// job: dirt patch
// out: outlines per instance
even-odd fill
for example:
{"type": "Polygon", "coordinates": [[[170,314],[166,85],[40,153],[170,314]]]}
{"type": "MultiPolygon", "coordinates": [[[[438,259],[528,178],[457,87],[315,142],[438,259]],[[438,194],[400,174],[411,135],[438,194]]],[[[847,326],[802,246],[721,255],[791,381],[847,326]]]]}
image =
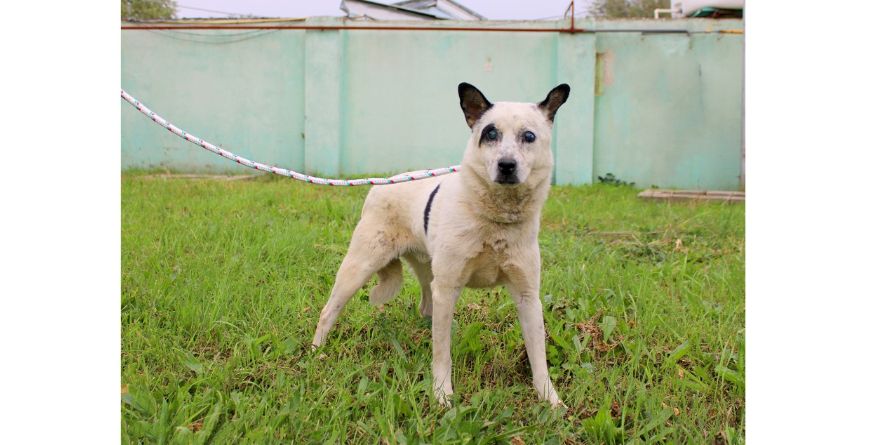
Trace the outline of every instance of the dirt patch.
{"type": "Polygon", "coordinates": [[[621,407],[617,400],[613,399],[611,404],[610,411],[610,416],[615,419],[617,419],[621,417],[622,412],[621,407]]]}
{"type": "Polygon", "coordinates": [[[190,424],[188,427],[192,432],[196,432],[200,431],[203,427],[203,420],[201,419],[190,424]]]}
{"type": "Polygon", "coordinates": [[[176,179],[207,180],[234,181],[255,179],[261,176],[252,174],[248,175],[229,175],[207,174],[185,174],[163,173],[158,174],[153,174],[134,176],[143,179],[159,179],[163,180],[176,179]]]}
{"type": "Polygon", "coordinates": [[[621,337],[618,336],[611,338],[612,342],[605,342],[603,332],[598,322],[603,313],[598,311],[591,319],[578,323],[575,325],[578,330],[591,338],[589,345],[593,350],[600,352],[607,352],[617,347],[620,343],[621,337]]]}

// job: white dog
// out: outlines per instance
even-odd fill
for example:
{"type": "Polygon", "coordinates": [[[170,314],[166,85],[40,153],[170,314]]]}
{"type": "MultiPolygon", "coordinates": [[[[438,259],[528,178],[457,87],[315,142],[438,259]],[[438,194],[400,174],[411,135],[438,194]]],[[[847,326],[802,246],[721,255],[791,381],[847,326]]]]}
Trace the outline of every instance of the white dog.
{"type": "Polygon", "coordinates": [[[515,302],[533,376],[533,384],[540,397],[555,406],[563,405],[550,379],[546,361],[544,323],[540,298],[540,253],[537,239],[542,207],[550,188],[553,165],[551,146],[552,126],[556,111],[567,99],[570,89],[566,84],[557,85],[541,103],[490,103],[478,89],[463,82],[457,87],[462,109],[471,133],[459,173],[419,182],[373,187],[367,195],[360,220],[353,234],[348,251],[339,269],[331,295],[321,313],[313,340],[314,347],[322,345],[345,303],[377,272],[379,281],[369,294],[372,304],[384,304],[399,292],[403,279],[400,257],[409,263],[422,287],[421,314],[432,317],[434,392],[439,402],[447,406],[453,392],[451,378],[451,326],[455,305],[463,287],[506,286],[515,302]]]}

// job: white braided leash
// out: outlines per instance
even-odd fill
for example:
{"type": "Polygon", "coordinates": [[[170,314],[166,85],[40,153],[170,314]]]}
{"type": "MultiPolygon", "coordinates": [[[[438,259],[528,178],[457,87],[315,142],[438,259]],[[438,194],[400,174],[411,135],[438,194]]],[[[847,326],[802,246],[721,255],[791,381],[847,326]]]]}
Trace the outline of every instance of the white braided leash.
{"type": "Polygon", "coordinates": [[[178,136],[207,150],[244,166],[314,184],[337,186],[385,185],[420,180],[457,172],[461,167],[458,165],[430,170],[425,170],[400,174],[385,178],[337,179],[332,179],[316,177],[283,168],[276,167],[253,161],[227,151],[209,142],[195,136],[174,125],[145,106],[139,101],[125,91],[121,89],[121,97],[156,123],[178,136]]]}

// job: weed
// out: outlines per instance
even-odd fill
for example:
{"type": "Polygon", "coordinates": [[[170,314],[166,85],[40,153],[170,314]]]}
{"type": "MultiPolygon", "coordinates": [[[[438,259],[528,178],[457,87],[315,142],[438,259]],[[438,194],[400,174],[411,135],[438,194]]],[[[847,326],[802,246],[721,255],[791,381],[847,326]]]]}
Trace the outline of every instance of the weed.
{"type": "Polygon", "coordinates": [[[610,173],[606,173],[605,176],[598,176],[599,183],[604,184],[618,186],[624,186],[633,187],[635,183],[633,182],[627,182],[617,178],[614,174],[610,173]]]}

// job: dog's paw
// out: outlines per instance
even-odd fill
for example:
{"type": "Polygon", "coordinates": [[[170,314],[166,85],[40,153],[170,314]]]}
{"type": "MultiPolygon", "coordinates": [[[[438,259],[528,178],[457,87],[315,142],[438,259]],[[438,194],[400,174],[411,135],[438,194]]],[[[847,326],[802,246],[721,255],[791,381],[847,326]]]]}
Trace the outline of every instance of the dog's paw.
{"type": "Polygon", "coordinates": [[[560,410],[564,411],[564,412],[569,410],[569,407],[563,402],[559,400],[555,401],[549,401],[553,409],[560,410]]]}
{"type": "Polygon", "coordinates": [[[444,408],[452,408],[452,399],[453,393],[446,394],[441,391],[435,391],[435,396],[439,405],[444,408]]]}
{"type": "Polygon", "coordinates": [[[452,408],[452,402],[450,398],[445,396],[443,397],[438,397],[437,400],[439,405],[443,408],[452,408]]]}
{"type": "Polygon", "coordinates": [[[565,411],[568,410],[568,406],[555,394],[550,396],[542,399],[548,403],[552,408],[552,409],[565,411]]]}

